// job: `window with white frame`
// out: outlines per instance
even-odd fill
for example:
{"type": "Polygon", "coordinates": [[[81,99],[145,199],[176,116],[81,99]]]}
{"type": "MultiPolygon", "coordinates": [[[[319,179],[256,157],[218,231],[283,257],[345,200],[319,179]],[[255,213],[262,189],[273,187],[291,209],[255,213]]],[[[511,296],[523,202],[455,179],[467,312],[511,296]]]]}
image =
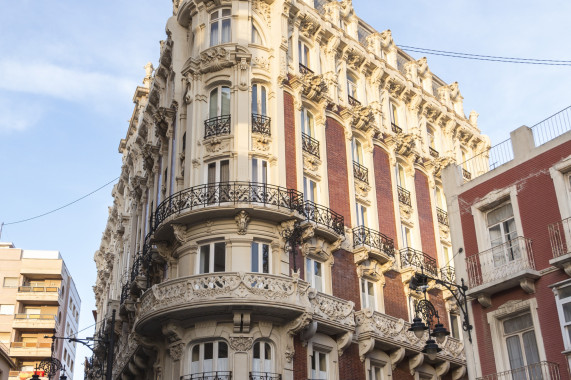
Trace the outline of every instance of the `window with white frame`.
{"type": "Polygon", "coordinates": [[[198,272],[199,274],[217,272],[224,272],[226,268],[226,261],[225,242],[213,242],[208,244],[202,245],[200,246],[199,255],[198,272]]]}
{"type": "Polygon", "coordinates": [[[230,115],[230,88],[227,86],[220,86],[215,88],[210,92],[209,105],[209,118],[212,118],[220,116],[230,115]]]}
{"type": "Polygon", "coordinates": [[[347,87],[348,95],[353,98],[353,99],[358,100],[358,91],[357,80],[351,73],[347,73],[347,87]]]}
{"type": "Polygon", "coordinates": [[[462,332],[461,321],[459,315],[453,312],[449,313],[450,328],[450,335],[454,338],[458,339],[462,339],[462,337],[461,330],[462,332]]]}
{"type": "Polygon", "coordinates": [[[229,371],[228,360],[228,346],[226,342],[222,341],[215,341],[213,342],[206,342],[194,345],[191,349],[191,374],[198,374],[206,372],[225,371],[229,371]]]}
{"type": "Polygon", "coordinates": [[[435,136],[434,131],[431,127],[427,125],[426,127],[427,137],[428,146],[431,148],[436,150],[435,136]]]}
{"type": "Polygon", "coordinates": [[[0,314],[3,315],[10,315],[14,314],[15,306],[16,305],[10,304],[0,304],[0,314]]]}
{"type": "Polygon", "coordinates": [[[209,163],[207,167],[207,183],[212,184],[220,182],[229,182],[229,160],[222,160],[209,163]]]}
{"type": "Polygon", "coordinates": [[[397,105],[391,102],[390,105],[390,116],[391,124],[396,127],[399,127],[399,115],[397,105]]]}
{"type": "Polygon", "coordinates": [[[270,373],[274,372],[273,357],[272,346],[267,342],[259,341],[254,343],[253,347],[252,362],[252,371],[255,373],[270,373]]]}
{"type": "Polygon", "coordinates": [[[252,158],[252,182],[257,183],[268,184],[268,161],[262,159],[256,158],[252,158]]]}
{"type": "Polygon", "coordinates": [[[352,157],[353,161],[363,165],[364,161],[364,159],[363,148],[361,143],[357,138],[353,137],[352,142],[352,157]]]}
{"type": "Polygon", "coordinates": [[[367,207],[360,203],[356,201],[355,200],[356,210],[356,216],[357,220],[356,221],[356,226],[362,226],[366,227],[368,226],[367,217],[367,207]]]}
{"type": "Polygon", "coordinates": [[[409,322],[411,322],[412,323],[414,318],[416,317],[416,313],[415,313],[417,306],[420,301],[420,299],[415,296],[417,294],[412,295],[412,294],[408,296],[409,302],[408,301],[409,312],[409,322]]]}
{"type": "Polygon", "coordinates": [[[305,176],[303,178],[304,193],[303,191],[304,199],[304,201],[318,202],[318,198],[317,183],[311,179],[305,176]]]}
{"type": "Polygon", "coordinates": [[[302,107],[301,112],[301,127],[302,133],[311,137],[315,137],[314,120],[314,118],[311,112],[306,109],[308,108],[302,107]]]}
{"type": "Polygon", "coordinates": [[[260,45],[263,43],[262,40],[261,36],[258,30],[255,26],[253,22],[252,21],[251,28],[251,43],[260,45]]]}
{"type": "Polygon", "coordinates": [[[298,41],[298,45],[299,63],[309,69],[310,67],[310,50],[308,46],[303,42],[302,41],[298,41]]]}
{"type": "Polygon", "coordinates": [[[262,243],[253,241],[251,247],[251,268],[252,272],[267,273],[271,273],[271,261],[270,248],[269,244],[262,243]]]}
{"type": "Polygon", "coordinates": [[[435,189],[435,195],[436,203],[437,207],[445,211],[446,211],[447,207],[446,206],[446,202],[444,194],[441,186],[436,184],[435,189]]]}
{"type": "Polygon", "coordinates": [[[412,246],[412,236],[411,229],[407,226],[403,224],[401,224],[401,231],[403,248],[411,248],[412,246]]]}
{"type": "Polygon", "coordinates": [[[311,365],[311,379],[329,380],[328,373],[328,362],[327,353],[315,350],[310,357],[311,365]]]}
{"type": "Polygon", "coordinates": [[[396,168],[396,177],[397,185],[405,189],[406,189],[406,177],[404,167],[399,163],[397,163],[396,168]]]}
{"type": "MultiPolygon", "coordinates": [[[[526,370],[521,368],[540,362],[539,352],[531,313],[527,313],[506,319],[502,321],[504,340],[508,355],[510,367],[513,370],[521,369],[521,373],[517,377],[517,372],[514,374],[517,379],[521,378],[526,379],[526,370]]],[[[541,379],[541,367],[528,369],[532,372],[536,370],[539,372],[530,378],[541,379]]]]}
{"type": "Polygon", "coordinates": [[[225,43],[231,42],[231,9],[222,9],[212,12],[210,15],[210,46],[214,46],[225,43]]]}
{"type": "Polygon", "coordinates": [[[324,276],[323,269],[324,266],[322,262],[318,261],[313,258],[307,257],[306,260],[306,265],[305,270],[306,276],[306,280],[313,289],[314,287],[317,291],[324,292],[324,276]]]}
{"type": "Polygon", "coordinates": [[[567,285],[569,286],[561,287],[555,290],[556,294],[557,307],[558,311],[564,344],[566,350],[571,349],[571,285],[567,285]]]}
{"type": "Polygon", "coordinates": [[[452,252],[450,247],[444,244],[441,244],[441,248],[443,263],[445,264],[442,266],[447,266],[454,267],[454,263],[452,254],[450,253],[452,252]]]}
{"type": "Polygon", "coordinates": [[[258,84],[252,84],[252,113],[255,114],[265,116],[267,115],[267,90],[265,86],[258,84]]]}
{"type": "Polygon", "coordinates": [[[495,267],[503,265],[510,261],[518,259],[521,255],[519,247],[516,240],[517,236],[516,226],[513,209],[511,203],[506,203],[488,212],[486,216],[487,222],[487,227],[492,250],[493,260],[495,267]]]}
{"type": "Polygon", "coordinates": [[[369,380],[382,380],[384,379],[383,372],[383,366],[372,364],[369,370],[369,380]]]}
{"type": "Polygon", "coordinates": [[[378,310],[377,307],[376,289],[375,291],[376,286],[375,282],[369,280],[361,277],[361,301],[362,305],[361,305],[363,309],[367,308],[373,310],[378,310]]]}

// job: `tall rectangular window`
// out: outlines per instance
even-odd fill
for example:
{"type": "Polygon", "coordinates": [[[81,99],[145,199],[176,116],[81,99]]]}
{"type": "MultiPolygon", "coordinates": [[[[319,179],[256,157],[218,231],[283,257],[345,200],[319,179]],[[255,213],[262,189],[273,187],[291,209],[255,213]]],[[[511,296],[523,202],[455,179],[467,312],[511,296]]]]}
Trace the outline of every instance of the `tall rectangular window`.
{"type": "Polygon", "coordinates": [[[356,208],[357,226],[364,226],[366,227],[368,225],[367,220],[367,208],[363,205],[359,203],[356,200],[355,205],[356,203],[356,208]]]}
{"type": "Polygon", "coordinates": [[[251,248],[251,264],[252,272],[266,273],[270,273],[271,264],[270,261],[270,248],[268,244],[253,242],[251,248]]]}
{"type": "Polygon", "coordinates": [[[312,379],[328,380],[327,354],[322,352],[317,351],[313,351],[313,355],[311,357],[312,379]]]}
{"type": "Polygon", "coordinates": [[[361,296],[362,308],[368,308],[373,310],[377,310],[376,306],[375,289],[375,283],[371,281],[365,279],[361,279],[361,296]]]}
{"type": "Polygon", "coordinates": [[[300,41],[299,40],[298,45],[299,63],[308,68],[309,68],[310,62],[310,50],[308,46],[304,43],[300,41]]]}
{"type": "Polygon", "coordinates": [[[223,9],[214,12],[210,14],[210,46],[214,46],[220,44],[231,42],[231,9],[223,9]]]}
{"type": "Polygon", "coordinates": [[[213,243],[207,244],[200,247],[198,271],[199,274],[217,272],[225,272],[225,262],[226,258],[225,251],[225,242],[215,242],[213,243]]]}
{"type": "Polygon", "coordinates": [[[557,289],[556,295],[557,306],[564,344],[566,349],[571,349],[571,286],[567,286],[557,289]]]}
{"type": "Polygon", "coordinates": [[[323,267],[322,263],[311,258],[306,258],[306,269],[305,267],[306,275],[306,281],[310,283],[310,286],[314,288],[318,291],[322,292],[324,288],[324,280],[323,271],[322,267],[323,267]]]}
{"type": "Polygon", "coordinates": [[[268,168],[268,161],[256,158],[252,158],[252,182],[257,183],[267,184],[268,168]]]}
{"type": "Polygon", "coordinates": [[[317,186],[316,182],[304,176],[304,201],[308,201],[317,202],[317,186]]]}
{"type": "Polygon", "coordinates": [[[6,287],[13,288],[17,288],[18,286],[18,281],[19,283],[18,277],[4,277],[3,286],[6,287]]]}
{"type": "MultiPolygon", "coordinates": [[[[513,370],[521,369],[522,372],[518,375],[516,372],[514,378],[525,378],[526,372],[522,367],[529,366],[540,361],[536,338],[531,313],[526,313],[503,321],[504,337],[509,359],[510,367],[513,370]]],[[[530,374],[530,378],[535,379],[541,379],[541,367],[533,368],[529,368],[530,374]]]]}
{"type": "Polygon", "coordinates": [[[487,213],[487,224],[492,251],[493,256],[494,266],[499,266],[503,265],[508,261],[512,261],[520,257],[520,251],[516,241],[517,235],[515,220],[511,203],[507,203],[487,213]]]}

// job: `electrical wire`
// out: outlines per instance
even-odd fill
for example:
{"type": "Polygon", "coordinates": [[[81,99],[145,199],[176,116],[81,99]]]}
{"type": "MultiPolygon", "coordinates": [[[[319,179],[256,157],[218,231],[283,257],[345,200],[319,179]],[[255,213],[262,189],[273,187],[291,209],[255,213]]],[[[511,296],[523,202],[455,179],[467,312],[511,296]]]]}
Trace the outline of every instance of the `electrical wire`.
{"type": "Polygon", "coordinates": [[[559,66],[571,66],[571,60],[536,59],[532,58],[522,58],[510,57],[496,56],[476,54],[455,52],[440,50],[416,47],[405,45],[399,45],[397,46],[406,51],[427,54],[475,60],[496,62],[525,64],[559,66]]]}
{"type": "Polygon", "coordinates": [[[108,182],[100,187],[81,197],[60,207],[36,216],[29,218],[17,221],[5,223],[2,224],[4,225],[9,225],[21,223],[33,220],[53,213],[67,207],[80,201],[97,192],[112,183],[119,179],[121,177],[117,177],[112,180],[108,182]]]}

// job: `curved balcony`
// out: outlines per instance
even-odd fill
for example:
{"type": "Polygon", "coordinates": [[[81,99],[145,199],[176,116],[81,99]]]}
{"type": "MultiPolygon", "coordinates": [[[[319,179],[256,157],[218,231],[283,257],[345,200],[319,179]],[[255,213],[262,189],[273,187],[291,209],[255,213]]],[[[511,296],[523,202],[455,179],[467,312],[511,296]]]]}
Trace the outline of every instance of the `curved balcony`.
{"type": "Polygon", "coordinates": [[[257,133],[266,136],[271,136],[271,118],[267,116],[253,113],[252,116],[252,133],[257,133]]]}
{"type": "Polygon", "coordinates": [[[234,309],[247,306],[249,310],[262,313],[267,317],[285,320],[290,320],[311,309],[308,295],[309,283],[290,277],[269,274],[253,273],[219,272],[190,276],[167,281],[157,285],[143,294],[141,298],[141,306],[135,327],[137,331],[149,331],[157,327],[167,318],[178,319],[203,318],[209,315],[231,314],[234,309]]]}
{"type": "Polygon", "coordinates": [[[369,255],[383,263],[395,258],[394,240],[379,232],[360,225],[359,227],[353,228],[353,245],[354,249],[364,247],[368,249],[369,255]]]}
{"type": "Polygon", "coordinates": [[[350,331],[351,333],[355,328],[355,320],[354,303],[337,297],[316,291],[313,289],[308,293],[313,315],[313,319],[327,331],[332,331],[337,333],[350,331]]]}
{"type": "Polygon", "coordinates": [[[437,266],[436,259],[431,257],[425,253],[411,248],[404,248],[399,251],[400,253],[401,268],[412,268],[418,271],[423,271],[430,275],[434,277],[438,277],[438,270],[437,266]]]}
{"type": "Polygon", "coordinates": [[[231,130],[231,116],[229,115],[220,116],[211,118],[204,121],[205,127],[205,133],[204,137],[206,138],[215,136],[226,135],[230,134],[231,130]]]}

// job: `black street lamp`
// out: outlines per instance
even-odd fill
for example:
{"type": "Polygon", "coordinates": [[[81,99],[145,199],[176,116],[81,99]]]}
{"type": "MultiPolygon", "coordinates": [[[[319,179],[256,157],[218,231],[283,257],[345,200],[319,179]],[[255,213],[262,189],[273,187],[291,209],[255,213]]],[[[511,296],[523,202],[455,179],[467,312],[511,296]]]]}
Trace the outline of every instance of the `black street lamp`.
{"type": "Polygon", "coordinates": [[[462,279],[460,285],[434,278],[425,275],[422,268],[422,273],[416,273],[411,279],[409,283],[409,288],[415,291],[424,293],[424,299],[418,302],[415,308],[415,317],[411,326],[408,331],[413,331],[419,340],[427,329],[430,335],[422,352],[426,354],[430,360],[434,360],[437,353],[443,350],[437,345],[443,343],[450,332],[440,322],[438,312],[430,301],[427,300],[426,295],[428,288],[428,281],[432,280],[448,289],[455,299],[463,315],[464,320],[462,326],[463,330],[468,332],[469,341],[472,342],[471,334],[472,326],[470,323],[469,318],[466,295],[468,288],[462,279]],[[434,319],[436,317],[436,324],[432,327],[434,319]],[[423,318],[426,323],[423,322],[423,318]]]}

